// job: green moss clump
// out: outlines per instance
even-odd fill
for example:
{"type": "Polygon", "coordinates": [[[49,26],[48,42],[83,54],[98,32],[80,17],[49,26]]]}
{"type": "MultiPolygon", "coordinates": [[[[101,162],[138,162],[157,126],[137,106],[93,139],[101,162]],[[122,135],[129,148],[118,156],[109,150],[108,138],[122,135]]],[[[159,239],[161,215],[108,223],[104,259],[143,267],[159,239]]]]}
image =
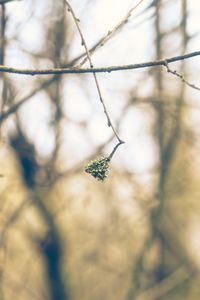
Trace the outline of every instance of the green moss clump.
{"type": "Polygon", "coordinates": [[[102,157],[98,158],[89,162],[85,168],[85,172],[89,173],[90,174],[95,178],[100,181],[104,181],[108,176],[108,171],[110,159],[106,157],[102,157]]]}

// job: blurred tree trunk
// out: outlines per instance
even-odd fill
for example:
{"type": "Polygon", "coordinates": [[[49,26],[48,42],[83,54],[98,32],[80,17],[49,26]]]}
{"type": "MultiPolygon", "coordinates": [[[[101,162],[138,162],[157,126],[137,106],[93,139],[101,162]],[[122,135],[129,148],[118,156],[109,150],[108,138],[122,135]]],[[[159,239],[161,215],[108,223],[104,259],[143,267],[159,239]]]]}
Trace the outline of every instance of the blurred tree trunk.
{"type": "MultiPolygon", "coordinates": [[[[43,220],[46,225],[46,234],[41,238],[34,237],[32,241],[37,244],[43,258],[46,271],[47,285],[48,289],[49,299],[54,300],[69,300],[69,292],[66,280],[63,279],[63,246],[60,238],[59,227],[55,222],[51,209],[44,200],[52,187],[51,182],[52,178],[56,177],[56,162],[60,144],[60,123],[62,118],[61,95],[61,77],[55,76],[51,86],[47,91],[49,98],[52,103],[52,110],[54,113],[52,121],[52,126],[55,138],[55,146],[49,161],[42,165],[38,164],[38,160],[34,145],[28,139],[25,133],[18,113],[16,119],[17,129],[14,135],[11,135],[10,139],[10,143],[17,155],[21,168],[24,182],[32,200],[43,220]],[[44,176],[40,176],[41,172],[44,176]]],[[[52,3],[53,11],[55,15],[55,20],[50,22],[46,28],[48,39],[47,51],[43,53],[46,59],[50,59],[55,67],[59,67],[61,63],[61,54],[66,40],[65,3],[52,3]]],[[[2,37],[2,49],[0,59],[3,64],[3,55],[5,46],[5,42],[2,37]]],[[[2,5],[2,13],[4,13],[4,5],[2,5]]],[[[1,103],[3,108],[4,99],[1,103]]],[[[5,28],[1,28],[2,32],[5,28]]]]}
{"type": "MultiPolygon", "coordinates": [[[[158,146],[159,159],[158,178],[157,190],[155,192],[155,198],[157,205],[153,210],[149,217],[149,234],[144,242],[143,249],[140,253],[133,267],[133,273],[132,286],[129,292],[127,299],[132,300],[144,290],[158,284],[172,273],[183,263],[188,267],[188,263],[178,251],[174,251],[175,248],[180,249],[180,244],[171,248],[171,242],[176,243],[173,236],[166,235],[164,224],[162,218],[165,214],[165,203],[168,197],[167,185],[167,181],[170,175],[170,171],[176,155],[176,148],[179,142],[181,136],[182,120],[182,113],[184,104],[185,92],[185,85],[181,83],[179,93],[174,92],[173,106],[168,103],[166,97],[168,85],[165,89],[165,74],[162,68],[157,68],[152,71],[154,78],[155,92],[153,104],[155,111],[155,140],[158,146]],[[151,262],[152,250],[157,259],[151,267],[151,262]]],[[[155,60],[161,60],[169,54],[163,48],[163,39],[170,36],[171,32],[162,32],[162,17],[164,14],[166,4],[161,1],[157,1],[155,7],[155,60]]],[[[180,48],[182,54],[186,52],[189,39],[187,32],[187,0],[180,0],[182,13],[182,18],[179,26],[180,32],[176,28],[177,35],[181,34],[181,44],[180,48]]],[[[180,70],[181,74],[185,74],[184,62],[182,60],[180,70]]]]}

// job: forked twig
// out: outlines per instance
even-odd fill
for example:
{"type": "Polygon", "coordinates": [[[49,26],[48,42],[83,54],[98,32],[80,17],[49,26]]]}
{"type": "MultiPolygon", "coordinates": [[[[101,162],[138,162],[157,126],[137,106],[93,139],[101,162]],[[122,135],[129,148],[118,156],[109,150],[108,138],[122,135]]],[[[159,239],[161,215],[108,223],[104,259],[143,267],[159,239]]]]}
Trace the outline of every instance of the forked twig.
{"type": "MultiPolygon", "coordinates": [[[[89,49],[90,55],[91,56],[92,55],[101,47],[108,41],[109,41],[112,36],[125,25],[128,20],[131,16],[133,12],[144,0],[140,0],[134,7],[132,7],[122,20],[118,22],[119,23],[112,28],[114,29],[109,30],[107,34],[100,39],[93,47],[89,49]]],[[[53,78],[47,79],[43,82],[26,96],[24,97],[5,112],[4,113],[0,115],[0,123],[3,121],[12,114],[14,113],[26,102],[34,95],[42,89],[48,86],[53,82],[54,82],[57,77],[54,74],[53,78]]],[[[74,59],[68,64],[61,66],[65,68],[75,66],[75,63],[86,55],[83,52],[82,54],[74,59]]],[[[81,67],[88,59],[87,55],[78,65],[76,65],[77,68],[81,67]]]]}
{"type": "Polygon", "coordinates": [[[181,55],[180,55],[161,60],[151,61],[140,63],[124,65],[120,65],[108,66],[94,68],[87,68],[67,67],[54,68],[44,69],[26,69],[9,67],[4,65],[0,65],[0,73],[6,73],[32,76],[39,75],[43,76],[44,75],[50,75],[55,74],[53,75],[64,74],[78,74],[101,73],[108,73],[120,71],[125,71],[137,69],[141,69],[160,66],[165,66],[166,68],[166,62],[169,64],[175,62],[188,59],[195,57],[200,56],[200,51],[196,51],[181,55]]]}
{"type": "MultiPolygon", "coordinates": [[[[72,7],[68,1],[66,0],[65,0],[68,10],[71,14],[73,18],[81,38],[81,45],[84,46],[86,53],[90,66],[90,68],[93,68],[93,65],[88,47],[79,24],[80,21],[76,16],[72,7]]],[[[94,72],[93,75],[97,89],[98,94],[104,110],[105,115],[106,115],[108,126],[112,128],[112,130],[120,144],[124,143],[120,138],[114,127],[112,123],[108,112],[103,98],[102,95],[99,83],[97,77],[97,76],[94,72]]]]}
{"type": "MultiPolygon", "coordinates": [[[[123,18],[119,21],[117,25],[116,25],[110,30],[108,32],[104,37],[102,37],[99,41],[93,48],[89,50],[90,56],[90,58],[92,54],[106,43],[112,36],[126,24],[128,20],[131,16],[135,10],[144,0],[140,0],[137,4],[133,6],[123,18]]],[[[77,68],[79,68],[85,64],[88,60],[88,56],[86,54],[86,56],[77,66],[77,68]]]]}
{"type": "Polygon", "coordinates": [[[147,68],[161,66],[165,66],[166,68],[166,63],[169,64],[174,62],[192,58],[200,55],[200,51],[196,51],[190,53],[169,58],[164,60],[152,61],[147,62],[128,65],[116,66],[96,68],[82,68],[80,69],[72,67],[70,63],[67,67],[40,70],[32,69],[18,69],[1,65],[0,66],[0,73],[5,73],[29,75],[33,76],[36,75],[47,75],[54,74],[53,77],[44,81],[37,87],[27,95],[20,100],[20,101],[16,103],[0,116],[0,123],[5,120],[11,115],[17,111],[22,105],[38,92],[42,89],[50,85],[57,78],[56,75],[59,74],[76,74],[100,73],[118,71],[123,71],[130,70],[147,68]]]}
{"type": "Polygon", "coordinates": [[[185,79],[184,75],[183,75],[179,73],[175,70],[170,69],[167,61],[165,62],[165,66],[166,68],[168,73],[172,73],[171,74],[176,76],[176,77],[180,78],[182,82],[186,84],[188,86],[199,91],[200,91],[200,87],[198,87],[195,85],[191,83],[185,79]]]}

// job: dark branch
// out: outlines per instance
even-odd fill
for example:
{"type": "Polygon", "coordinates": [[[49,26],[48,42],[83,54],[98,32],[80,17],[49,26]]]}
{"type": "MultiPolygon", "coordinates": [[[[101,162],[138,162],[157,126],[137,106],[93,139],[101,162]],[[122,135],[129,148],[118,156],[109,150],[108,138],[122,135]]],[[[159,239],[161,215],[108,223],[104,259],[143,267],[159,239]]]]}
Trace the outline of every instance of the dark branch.
{"type": "Polygon", "coordinates": [[[195,51],[197,52],[192,52],[187,54],[173,57],[161,60],[147,62],[141,63],[133,64],[118,66],[103,67],[97,68],[60,68],[42,69],[38,70],[30,69],[20,69],[9,67],[2,65],[0,65],[0,72],[3,73],[11,73],[25,75],[41,75],[62,74],[73,74],[94,73],[109,73],[115,71],[121,71],[126,70],[139,69],[160,66],[166,66],[166,62],[167,63],[169,64],[174,62],[183,60],[198,56],[200,56],[200,51],[195,51]]]}

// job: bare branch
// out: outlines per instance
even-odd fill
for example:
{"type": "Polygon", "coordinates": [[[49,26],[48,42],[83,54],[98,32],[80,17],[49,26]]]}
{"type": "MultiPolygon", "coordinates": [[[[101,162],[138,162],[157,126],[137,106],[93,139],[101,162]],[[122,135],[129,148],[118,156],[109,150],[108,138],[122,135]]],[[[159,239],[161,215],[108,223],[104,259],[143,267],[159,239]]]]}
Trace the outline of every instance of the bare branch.
{"type": "Polygon", "coordinates": [[[167,63],[169,64],[174,62],[183,60],[198,56],[200,56],[200,51],[196,51],[184,55],[176,56],[169,58],[161,60],[152,61],[148,62],[133,64],[114,66],[107,67],[93,68],[80,68],[80,69],[75,67],[71,68],[61,68],[39,69],[21,69],[9,67],[2,65],[0,65],[0,73],[10,73],[22,75],[32,75],[30,76],[39,75],[64,74],[77,74],[98,73],[110,73],[116,71],[121,71],[147,68],[159,66],[166,66],[166,62],[167,63]]]}
{"type": "Polygon", "coordinates": [[[186,80],[184,77],[185,76],[179,73],[175,70],[170,69],[167,62],[166,61],[166,65],[165,65],[167,69],[167,72],[172,74],[176,76],[181,79],[181,81],[187,85],[188,86],[192,88],[200,91],[200,88],[186,80]]]}
{"type": "MultiPolygon", "coordinates": [[[[100,101],[102,104],[104,110],[105,116],[106,114],[107,122],[108,126],[112,128],[112,130],[116,137],[120,144],[121,143],[122,145],[123,141],[120,138],[114,127],[112,123],[108,112],[103,98],[102,95],[100,87],[96,73],[93,73],[94,78],[98,93],[100,101]]],[[[88,59],[90,64],[90,68],[94,69],[93,68],[93,64],[91,59],[89,50],[87,46],[86,42],[79,24],[79,19],[77,19],[77,18],[72,7],[68,1],[66,0],[65,0],[67,7],[68,5],[68,10],[69,10],[73,18],[81,38],[81,44],[84,46],[86,53],[88,59]]]]}
{"type": "MultiPolygon", "coordinates": [[[[128,22],[128,20],[132,15],[134,10],[145,0],[141,0],[135,5],[134,5],[122,19],[122,20],[118,21],[120,22],[110,30],[108,31],[107,35],[100,39],[98,43],[91,49],[89,50],[90,54],[90,56],[97,50],[101,47],[104,46],[105,43],[118,31],[128,22]]],[[[80,67],[85,64],[85,63],[88,59],[88,57],[86,56],[77,67],[81,68],[80,67]]]]}
{"type": "MultiPolygon", "coordinates": [[[[93,47],[89,49],[90,56],[92,55],[101,47],[108,41],[109,41],[112,36],[126,24],[128,20],[132,15],[133,11],[141,4],[143,0],[141,0],[133,7],[132,7],[122,20],[110,30],[109,30],[107,34],[100,39],[93,47]]],[[[37,93],[41,90],[48,86],[57,79],[56,75],[55,74],[52,78],[48,79],[47,79],[27,95],[20,100],[5,112],[0,115],[0,123],[3,121],[12,114],[16,112],[21,106],[37,93]]],[[[74,66],[75,66],[76,62],[85,56],[85,53],[82,53],[82,54],[73,59],[70,63],[67,64],[62,66],[63,67],[68,68],[74,66]]],[[[75,67],[79,68],[88,60],[87,56],[75,67]]],[[[13,0],[8,0],[11,1],[13,0]]]]}

